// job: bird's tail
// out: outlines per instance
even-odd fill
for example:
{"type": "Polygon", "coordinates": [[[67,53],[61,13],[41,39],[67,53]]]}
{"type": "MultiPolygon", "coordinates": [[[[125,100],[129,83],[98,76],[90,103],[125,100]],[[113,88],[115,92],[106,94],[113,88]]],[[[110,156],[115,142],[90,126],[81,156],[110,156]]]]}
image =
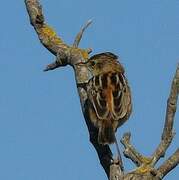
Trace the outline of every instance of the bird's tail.
{"type": "Polygon", "coordinates": [[[108,121],[103,121],[99,129],[98,136],[98,140],[99,144],[103,144],[103,145],[107,144],[111,144],[115,142],[115,132],[112,126],[112,123],[108,121]]]}

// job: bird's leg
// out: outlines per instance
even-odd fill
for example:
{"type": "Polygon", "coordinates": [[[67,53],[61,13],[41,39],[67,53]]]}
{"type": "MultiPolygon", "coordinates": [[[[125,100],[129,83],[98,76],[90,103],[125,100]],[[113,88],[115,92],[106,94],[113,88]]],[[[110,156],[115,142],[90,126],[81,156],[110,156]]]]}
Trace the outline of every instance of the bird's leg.
{"type": "Polygon", "coordinates": [[[117,151],[118,156],[119,164],[121,168],[121,170],[124,170],[124,168],[121,155],[118,143],[115,135],[115,143],[117,151]]]}

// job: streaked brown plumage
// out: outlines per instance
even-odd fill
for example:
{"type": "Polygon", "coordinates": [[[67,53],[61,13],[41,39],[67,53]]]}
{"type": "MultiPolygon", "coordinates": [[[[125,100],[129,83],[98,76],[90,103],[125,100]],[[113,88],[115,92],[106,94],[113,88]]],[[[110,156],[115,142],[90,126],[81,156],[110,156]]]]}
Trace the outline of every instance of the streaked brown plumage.
{"type": "Polygon", "coordinates": [[[98,128],[98,142],[101,144],[110,144],[115,142],[115,133],[118,127],[122,125],[129,117],[131,113],[132,106],[131,99],[131,94],[126,77],[124,75],[124,69],[122,65],[117,61],[118,57],[111,53],[107,52],[92,56],[86,64],[88,68],[92,75],[92,77],[89,81],[87,85],[87,91],[88,99],[85,111],[87,113],[90,120],[94,125],[94,126],[98,128]]]}

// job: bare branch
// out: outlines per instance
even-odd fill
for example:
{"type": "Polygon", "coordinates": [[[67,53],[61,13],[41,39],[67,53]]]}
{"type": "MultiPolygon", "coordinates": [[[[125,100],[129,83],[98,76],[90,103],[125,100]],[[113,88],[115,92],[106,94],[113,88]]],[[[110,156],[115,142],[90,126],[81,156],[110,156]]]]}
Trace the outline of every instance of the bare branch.
{"type": "Polygon", "coordinates": [[[90,137],[90,141],[94,147],[98,155],[98,157],[102,166],[104,169],[109,179],[110,175],[110,167],[113,161],[113,157],[111,156],[113,156],[109,146],[107,145],[103,145],[99,144],[98,139],[98,129],[93,125],[91,121],[90,122],[88,116],[87,118],[88,113],[84,113],[85,117],[85,121],[88,128],[89,135],[90,137]]]}
{"type": "Polygon", "coordinates": [[[162,178],[166,175],[179,164],[179,149],[177,149],[175,153],[160,166],[157,170],[158,172],[157,177],[161,178],[159,179],[164,179],[162,178]]]}
{"type": "MultiPolygon", "coordinates": [[[[87,60],[89,58],[88,54],[93,50],[90,48],[86,49],[80,49],[76,47],[71,47],[63,42],[63,41],[50,26],[45,23],[45,19],[42,11],[42,7],[39,2],[39,0],[25,0],[25,4],[28,12],[31,24],[34,28],[38,36],[40,41],[52,54],[57,55],[57,57],[56,61],[48,65],[44,71],[52,70],[57,68],[58,67],[63,66],[68,64],[73,65],[79,62],[83,62],[87,60]],[[67,58],[63,58],[64,56],[68,56],[67,58]]],[[[90,20],[82,30],[81,35],[81,37],[79,32],[79,42],[84,30],[90,25],[91,21],[90,20]]],[[[78,41],[77,39],[76,42],[78,41]]]]}
{"type": "Polygon", "coordinates": [[[165,123],[161,140],[161,142],[154,153],[153,152],[152,159],[153,159],[152,163],[153,167],[158,161],[161,157],[164,157],[166,151],[172,141],[173,137],[174,137],[173,126],[174,118],[177,106],[177,102],[179,90],[179,65],[178,65],[175,76],[174,77],[171,87],[170,95],[167,102],[167,107],[166,114],[165,123]]]}
{"type": "Polygon", "coordinates": [[[52,28],[45,23],[45,19],[42,10],[42,8],[38,0],[25,0],[26,7],[28,12],[31,24],[34,28],[41,42],[49,51],[55,55],[56,55],[58,51],[60,48],[67,49],[68,47],[56,33],[52,28]]]}
{"type": "MultiPolygon", "coordinates": [[[[78,47],[81,40],[84,32],[89,26],[92,22],[92,20],[88,20],[87,22],[77,35],[73,44],[74,45],[72,46],[77,48],[78,47]]],[[[89,52],[91,52],[90,50],[89,52]]]]}
{"type": "Polygon", "coordinates": [[[55,61],[55,62],[48,64],[44,70],[44,71],[48,71],[53,70],[59,67],[64,66],[67,64],[64,65],[58,61],[55,61]]]}
{"type": "Polygon", "coordinates": [[[137,151],[131,144],[130,141],[131,134],[129,133],[125,133],[123,136],[122,140],[121,138],[121,143],[122,143],[125,149],[123,153],[124,153],[125,157],[130,159],[137,165],[135,166],[140,166],[142,163],[143,156],[139,153],[137,151]]]}
{"type": "Polygon", "coordinates": [[[45,71],[53,70],[59,67],[66,66],[66,65],[71,63],[69,62],[70,56],[69,51],[66,50],[66,51],[62,49],[61,51],[61,49],[57,52],[56,59],[55,61],[48,65],[47,66],[44,70],[45,71]]]}
{"type": "Polygon", "coordinates": [[[123,180],[124,178],[124,173],[121,169],[119,162],[119,160],[117,159],[115,160],[114,160],[110,167],[110,180],[123,180]]]}

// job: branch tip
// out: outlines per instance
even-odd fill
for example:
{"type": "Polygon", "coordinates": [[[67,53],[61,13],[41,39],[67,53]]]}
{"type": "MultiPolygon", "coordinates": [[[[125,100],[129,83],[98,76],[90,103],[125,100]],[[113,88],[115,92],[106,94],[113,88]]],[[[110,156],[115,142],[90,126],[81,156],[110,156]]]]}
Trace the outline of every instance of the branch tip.
{"type": "Polygon", "coordinates": [[[83,27],[82,27],[80,31],[76,36],[75,40],[73,44],[73,47],[77,47],[76,48],[78,47],[81,40],[84,32],[89,26],[92,22],[91,18],[90,21],[89,19],[83,27]]]}
{"type": "Polygon", "coordinates": [[[176,72],[173,78],[171,86],[170,94],[167,102],[167,106],[165,118],[165,124],[164,126],[160,144],[158,146],[152,156],[153,161],[152,164],[153,166],[157,163],[159,159],[163,157],[166,151],[170,145],[172,141],[175,134],[174,130],[173,132],[173,127],[175,112],[176,112],[178,95],[179,89],[179,63],[176,69],[176,72]]]}

